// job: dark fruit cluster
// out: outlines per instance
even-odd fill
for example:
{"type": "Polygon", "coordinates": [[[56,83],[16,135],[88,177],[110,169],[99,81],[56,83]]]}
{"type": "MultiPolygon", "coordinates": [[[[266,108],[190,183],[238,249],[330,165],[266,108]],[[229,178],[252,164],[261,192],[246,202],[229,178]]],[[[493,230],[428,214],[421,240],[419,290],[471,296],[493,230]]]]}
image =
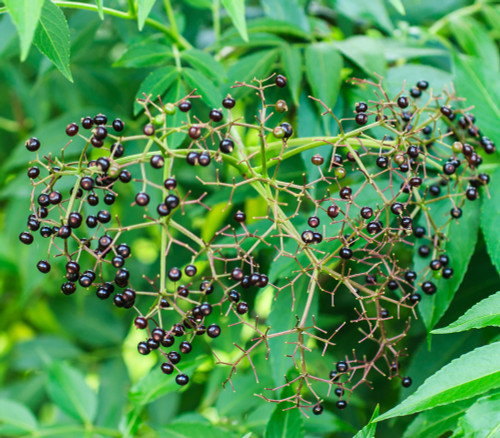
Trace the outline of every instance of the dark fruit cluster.
{"type": "MultiPolygon", "coordinates": [[[[441,285],[453,277],[453,255],[447,252],[447,228],[476,206],[490,179],[480,168],[483,154],[494,153],[495,145],[476,128],[474,115],[457,107],[453,93],[433,94],[425,80],[409,90],[390,99],[381,83],[355,80],[376,91],[379,100],[355,103],[355,117],[338,120],[341,134],[334,137],[294,138],[286,101],[267,102],[265,92],[270,87],[286,88],[286,77],[279,75],[249,84],[239,83],[234,87],[248,87],[261,99],[261,110],[249,124],[231,116],[236,100],[227,94],[219,108],[203,109],[194,92],[171,104],[147,97],[139,100],[147,115],[140,135],[124,136],[125,124],[101,113],[66,126],[70,148],[81,148],[78,160],[44,156],[42,142],[30,137],[25,147],[36,156],[27,172],[33,188],[32,210],[19,237],[22,244],[31,245],[36,237],[48,243],[50,254],[64,261],[61,291],[65,296],[90,290],[98,299],[137,313],[133,325],[145,335],[136,347],[142,356],[156,352],[162,356],[161,372],[175,375],[176,384],[187,385],[190,379],[182,370],[184,357],[193,353],[198,337],[211,342],[226,332],[222,322],[232,316],[231,325],[244,325],[254,332],[233,363],[217,362],[230,367],[229,382],[238,365],[260,349],[269,349],[270,339],[297,346],[287,356],[294,371],[272,392],[289,385],[296,396],[286,399],[300,409],[321,415],[328,392],[334,390],[337,408],[346,409],[352,392],[367,380],[368,373],[384,369],[390,378],[400,378],[403,387],[411,386],[411,377],[400,375],[400,362],[407,352],[400,344],[419,303],[439,293],[441,285]],[[335,367],[328,375],[319,374],[306,363],[311,346],[334,350],[333,335],[341,336],[348,326],[356,326],[363,339],[379,344],[375,354],[333,351],[335,367]],[[150,231],[160,238],[157,273],[153,278],[137,275],[130,234],[150,231]],[[337,293],[350,295],[359,318],[336,327],[318,328],[313,307],[333,301],[337,293]],[[294,308],[278,309],[295,315],[294,324],[281,332],[254,313],[257,298],[271,291],[275,301],[289,296],[294,308]],[[222,199],[227,203],[222,210],[234,209],[222,225],[207,238],[205,231],[190,227],[185,215],[197,216],[222,199]],[[320,175],[316,180],[302,173],[291,174],[299,154],[328,144],[329,153],[315,153],[311,160],[320,175]],[[257,213],[240,201],[252,190],[262,208],[257,213]],[[245,144],[235,129],[250,131],[260,143],[254,146],[245,144]],[[399,262],[397,251],[415,249],[413,261],[399,262]],[[198,194],[186,186],[193,174],[203,187],[198,194]],[[130,141],[144,143],[138,154],[128,153],[130,141]],[[180,125],[172,127],[167,122],[175,113],[182,115],[180,125]],[[72,178],[76,182],[68,192],[61,182],[72,178]],[[171,134],[181,138],[174,147],[170,142],[171,134]],[[350,123],[358,134],[346,135],[350,123]],[[241,198],[233,195],[249,188],[241,198]],[[199,104],[200,114],[191,115],[199,104]],[[320,383],[327,392],[316,389],[320,383]],[[139,216],[122,212],[140,212],[139,216]]],[[[43,256],[36,266],[40,272],[55,276],[51,258],[43,256]]],[[[267,395],[260,396],[269,401],[283,401],[267,395]]]]}

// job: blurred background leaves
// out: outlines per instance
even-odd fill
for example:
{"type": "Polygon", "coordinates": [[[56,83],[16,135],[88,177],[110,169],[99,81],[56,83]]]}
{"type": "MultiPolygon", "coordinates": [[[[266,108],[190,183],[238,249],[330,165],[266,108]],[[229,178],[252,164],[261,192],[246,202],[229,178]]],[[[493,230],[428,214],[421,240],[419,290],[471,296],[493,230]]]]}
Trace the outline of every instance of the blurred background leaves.
{"type": "MultiPolygon", "coordinates": [[[[306,98],[312,94],[323,99],[338,114],[351,118],[355,101],[371,96],[345,82],[348,77],[384,78],[391,98],[400,92],[405,80],[407,90],[418,80],[425,79],[437,90],[453,85],[467,108],[472,105],[481,130],[495,142],[500,143],[500,93],[499,74],[500,6],[497,1],[441,0],[248,0],[102,0],[92,1],[6,0],[0,3],[0,138],[0,205],[0,299],[0,436],[49,436],[232,437],[279,437],[351,436],[366,425],[378,403],[383,413],[409,393],[397,383],[375,378],[373,391],[365,388],[352,398],[352,408],[341,413],[327,408],[322,416],[309,420],[295,410],[285,412],[254,397],[288,369],[287,359],[276,354],[267,362],[264,351],[254,359],[264,378],[256,385],[251,368],[244,363],[232,381],[237,391],[220,387],[229,370],[215,366],[209,347],[198,347],[188,368],[197,370],[188,391],[181,391],[161,374],[154,357],[140,357],[136,352],[137,337],[129,315],[84,296],[62,297],[57,287],[60,268],[43,278],[32,270],[39,258],[35,247],[20,247],[17,237],[24,224],[29,202],[24,141],[31,134],[41,138],[53,154],[65,144],[64,127],[83,116],[100,112],[125,120],[131,132],[145,122],[135,99],[145,93],[159,94],[167,101],[176,101],[194,88],[215,108],[229,91],[238,99],[237,112],[252,117],[256,104],[246,88],[229,89],[235,80],[244,81],[282,71],[288,78],[289,120],[297,122],[300,135],[332,135],[337,127],[318,119],[320,108],[306,98]]],[[[477,218],[472,218],[463,237],[467,251],[453,287],[431,321],[416,321],[407,341],[411,358],[403,365],[417,385],[454,358],[497,337],[494,328],[433,338],[429,352],[424,322],[432,328],[442,315],[440,327],[452,322],[474,304],[497,290],[500,250],[496,222],[499,191],[484,201],[480,233],[477,218]]],[[[389,424],[392,436],[436,436],[454,429],[459,437],[480,432],[476,412],[498,412],[498,395],[459,402],[451,412],[446,406],[389,424]]],[[[143,243],[155,236],[138,234],[132,244],[139,260],[133,268],[142,273],[154,272],[158,249],[143,243]]],[[[232,339],[215,343],[218,354],[233,355],[232,339]]],[[[199,184],[191,174],[181,176],[186,190],[199,184]]],[[[279,302],[266,311],[279,327],[279,302]]],[[[256,208],[242,191],[237,202],[244,208],[256,208]]],[[[298,171],[309,170],[310,157],[305,152],[298,171]]],[[[201,227],[195,209],[185,220],[201,227]]],[[[389,425],[380,422],[377,434],[388,436],[389,425]]],[[[486,160],[485,168],[494,169],[498,156],[486,160]]],[[[350,303],[338,303],[339,319],[350,303]]],[[[333,351],[317,363],[337,360],[333,351]]],[[[338,348],[349,349],[349,339],[342,339],[338,348]]],[[[244,336],[235,328],[235,339],[244,336]]]]}

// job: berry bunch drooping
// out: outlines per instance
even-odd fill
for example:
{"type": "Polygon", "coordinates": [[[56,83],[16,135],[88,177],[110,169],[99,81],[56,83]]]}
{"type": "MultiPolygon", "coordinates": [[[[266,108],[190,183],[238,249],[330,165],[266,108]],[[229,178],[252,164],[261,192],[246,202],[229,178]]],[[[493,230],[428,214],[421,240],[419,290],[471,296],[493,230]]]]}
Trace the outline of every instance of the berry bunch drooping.
{"type": "Polygon", "coordinates": [[[474,201],[483,195],[490,178],[479,170],[483,155],[495,152],[495,144],[481,134],[471,113],[458,107],[454,93],[433,94],[427,81],[420,81],[409,91],[390,98],[380,81],[353,80],[373,90],[376,99],[356,103],[352,116],[340,118],[320,100],[313,98],[326,117],[333,117],[339,126],[339,136],[296,139],[285,99],[269,102],[268,89],[276,86],[278,95],[287,85],[286,77],[279,75],[249,83],[236,83],[235,88],[247,87],[259,97],[259,109],[255,121],[246,121],[233,115],[236,100],[228,94],[218,107],[192,114],[201,105],[194,91],[177,102],[163,103],[159,97],[149,95],[139,100],[147,116],[141,134],[128,136],[124,121],[101,114],[86,116],[65,128],[71,140],[62,150],[78,151],[78,160],[44,155],[43,139],[30,138],[25,146],[34,156],[27,173],[33,187],[32,209],[19,241],[30,246],[35,238],[47,242],[48,254],[41,255],[37,267],[41,273],[53,275],[51,255],[64,260],[65,278],[60,280],[62,294],[91,293],[104,302],[137,313],[133,325],[144,334],[136,349],[144,356],[156,351],[162,357],[160,369],[182,386],[190,382],[182,366],[200,337],[209,342],[226,334],[224,324],[243,325],[254,334],[242,346],[235,344],[241,354],[230,364],[215,356],[217,363],[229,366],[229,383],[238,365],[246,359],[258,377],[251,357],[262,349],[272,356],[271,341],[293,346],[286,355],[291,371],[260,397],[321,415],[325,399],[333,388],[339,410],[347,407],[353,390],[370,382],[369,374],[377,372],[401,379],[403,387],[411,386],[411,378],[400,373],[401,361],[407,353],[402,343],[420,302],[440,293],[440,284],[453,278],[453,254],[447,254],[448,229],[469,210],[477,208],[474,201]],[[139,276],[128,267],[134,257],[129,234],[154,230],[160,238],[157,276],[139,276]],[[318,303],[325,298],[335,313],[335,297],[345,292],[351,299],[358,318],[333,326],[322,326],[318,303]],[[270,292],[275,303],[290,302],[291,308],[271,310],[293,314],[294,320],[287,329],[272,327],[270,315],[256,315],[256,299],[270,292]],[[222,225],[209,232],[191,227],[185,217],[209,215],[214,207],[225,213],[222,225]],[[299,154],[328,145],[310,159],[319,177],[311,177],[302,171],[291,173],[286,163],[297,159],[299,154]],[[328,375],[321,374],[306,360],[312,347],[335,357],[328,375]],[[332,339],[351,329],[362,334],[358,348],[347,352],[338,351],[332,339]],[[243,202],[250,191],[264,207],[255,212],[243,202]],[[400,262],[397,253],[403,249],[414,252],[413,262],[400,262]],[[293,395],[283,399],[272,395],[289,386],[293,395]],[[61,188],[65,180],[75,181],[69,193],[61,188]],[[254,145],[242,140],[242,133],[260,141],[254,145]],[[363,346],[374,341],[379,348],[363,351],[363,346]],[[128,149],[140,142],[140,153],[128,153],[128,149]],[[189,182],[195,166],[197,186],[189,182]],[[116,214],[126,209],[139,214],[116,214]]]}

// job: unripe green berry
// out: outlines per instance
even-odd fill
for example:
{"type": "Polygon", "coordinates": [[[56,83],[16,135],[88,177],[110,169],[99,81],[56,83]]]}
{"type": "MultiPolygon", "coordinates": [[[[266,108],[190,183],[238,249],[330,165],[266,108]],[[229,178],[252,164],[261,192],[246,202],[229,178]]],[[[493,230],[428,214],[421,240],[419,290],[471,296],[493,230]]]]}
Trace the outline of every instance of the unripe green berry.
{"type": "Polygon", "coordinates": [[[277,138],[284,138],[285,134],[285,133],[284,129],[280,126],[276,126],[273,130],[273,135],[277,138]]]}
{"type": "Polygon", "coordinates": [[[177,109],[175,105],[171,103],[168,103],[164,105],[164,110],[166,114],[170,115],[174,115],[177,109]]]}

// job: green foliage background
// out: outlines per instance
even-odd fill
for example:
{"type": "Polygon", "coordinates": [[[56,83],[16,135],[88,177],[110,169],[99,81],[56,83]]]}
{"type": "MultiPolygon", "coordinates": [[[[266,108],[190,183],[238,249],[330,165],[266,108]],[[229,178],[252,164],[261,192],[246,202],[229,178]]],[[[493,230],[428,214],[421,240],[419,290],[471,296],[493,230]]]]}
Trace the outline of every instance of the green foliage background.
{"type": "MultiPolygon", "coordinates": [[[[440,0],[317,0],[182,0],[92,1],[6,0],[0,8],[0,208],[0,436],[260,437],[351,436],[374,436],[375,423],[362,427],[380,412],[388,411],[444,366],[449,367],[436,374],[414,396],[413,403],[403,403],[379,420],[431,408],[423,413],[377,424],[377,436],[436,437],[453,430],[453,436],[496,436],[500,422],[498,325],[500,312],[498,294],[500,259],[498,220],[500,202],[498,153],[483,166],[492,174],[491,199],[482,199],[481,219],[468,221],[455,252],[462,268],[450,294],[451,306],[443,305],[431,319],[415,322],[407,341],[410,356],[402,366],[414,382],[412,389],[402,389],[398,383],[376,378],[373,390],[365,389],[354,395],[348,410],[341,412],[328,408],[321,417],[306,419],[296,410],[283,412],[255,397],[284,364],[266,361],[263,354],[255,362],[263,377],[256,385],[250,367],[242,366],[234,380],[236,392],[220,387],[229,370],[214,366],[209,346],[200,347],[198,360],[183,366],[186,371],[197,369],[188,391],[180,390],[160,373],[152,356],[141,357],[136,353],[137,333],[131,326],[131,316],[80,294],[71,298],[61,296],[56,278],[61,276],[60,269],[44,277],[33,268],[39,258],[35,245],[21,248],[17,237],[24,228],[30,195],[24,139],[35,134],[56,153],[65,144],[64,127],[83,116],[100,112],[123,118],[131,131],[142,126],[145,120],[133,100],[145,91],[174,101],[196,87],[210,105],[217,106],[235,80],[245,81],[282,71],[288,78],[290,115],[301,136],[334,135],[336,127],[322,122],[307,96],[313,93],[340,114],[350,116],[361,91],[345,83],[347,78],[383,76],[391,95],[398,93],[405,79],[410,86],[424,78],[437,90],[452,84],[474,109],[481,130],[500,145],[500,89],[499,74],[500,6],[495,1],[440,0]],[[426,328],[445,327],[487,296],[490,300],[450,328],[428,339],[426,328]],[[442,377],[456,381],[468,375],[460,391],[446,386],[442,377]],[[477,363],[486,366],[482,377],[473,374],[477,363]]],[[[132,244],[139,263],[134,268],[140,273],[155,272],[158,252],[155,236],[138,235],[132,244]]],[[[231,94],[239,99],[237,111],[250,116],[256,105],[242,88],[231,94]]],[[[218,354],[231,358],[233,338],[242,336],[237,330],[215,344],[218,354]]],[[[247,210],[259,208],[252,198],[238,200],[247,210]]],[[[186,220],[201,229],[205,224],[189,213],[186,220]]],[[[310,173],[309,157],[305,152],[303,165],[310,173]]],[[[336,321],[345,317],[340,306],[336,321]]],[[[349,349],[347,338],[338,348],[349,349]]],[[[335,352],[324,363],[335,362],[335,352]]],[[[184,184],[197,184],[187,176],[184,184]]]]}

